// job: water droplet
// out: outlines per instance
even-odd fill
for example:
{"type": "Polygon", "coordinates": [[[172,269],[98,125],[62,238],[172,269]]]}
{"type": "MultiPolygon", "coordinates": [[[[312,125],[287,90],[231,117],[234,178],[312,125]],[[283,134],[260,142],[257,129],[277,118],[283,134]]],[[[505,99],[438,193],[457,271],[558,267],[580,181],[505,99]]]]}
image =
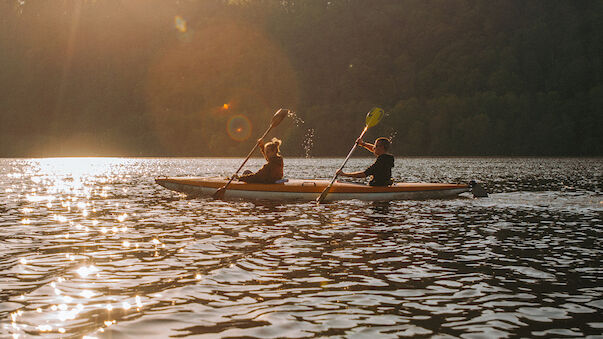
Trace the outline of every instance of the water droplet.
{"type": "Polygon", "coordinates": [[[315,130],[311,128],[310,129],[309,128],[304,136],[303,145],[303,146],[305,154],[305,158],[310,158],[311,151],[314,145],[314,138],[315,130]]]}
{"type": "Polygon", "coordinates": [[[288,117],[292,119],[293,119],[294,122],[296,126],[300,126],[303,124],[305,124],[305,121],[294,112],[292,111],[291,110],[288,114],[288,117]]]}

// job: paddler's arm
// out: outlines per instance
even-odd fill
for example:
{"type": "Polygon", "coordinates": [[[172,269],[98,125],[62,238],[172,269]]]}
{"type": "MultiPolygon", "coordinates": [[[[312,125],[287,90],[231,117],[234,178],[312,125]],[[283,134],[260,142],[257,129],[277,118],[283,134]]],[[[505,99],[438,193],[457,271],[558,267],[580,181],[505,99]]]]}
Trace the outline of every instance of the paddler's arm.
{"type": "Polygon", "coordinates": [[[268,161],[268,159],[265,152],[265,144],[263,140],[261,138],[257,140],[257,143],[262,154],[267,161],[268,161]]]}
{"type": "Polygon", "coordinates": [[[337,175],[348,177],[357,178],[363,178],[367,176],[364,171],[353,172],[349,173],[343,172],[342,170],[338,170],[337,173],[337,175]]]}
{"type": "Polygon", "coordinates": [[[359,137],[356,141],[356,144],[363,147],[364,148],[371,152],[374,152],[375,147],[373,144],[365,142],[360,138],[359,137]]]}

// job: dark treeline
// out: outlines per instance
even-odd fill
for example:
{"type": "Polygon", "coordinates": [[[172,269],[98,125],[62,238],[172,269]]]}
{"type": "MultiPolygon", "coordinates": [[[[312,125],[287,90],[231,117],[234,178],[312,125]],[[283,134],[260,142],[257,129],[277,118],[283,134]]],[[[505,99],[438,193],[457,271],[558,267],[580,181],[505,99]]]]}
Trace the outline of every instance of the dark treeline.
{"type": "Polygon", "coordinates": [[[365,113],[373,106],[383,107],[389,115],[369,132],[371,138],[381,135],[392,136],[396,155],[603,155],[603,1],[381,0],[122,0],[66,0],[0,1],[0,156],[122,155],[127,156],[243,156],[266,127],[273,112],[280,107],[291,107],[304,122],[289,120],[274,131],[282,139],[285,156],[344,156],[363,127],[365,113]]]}

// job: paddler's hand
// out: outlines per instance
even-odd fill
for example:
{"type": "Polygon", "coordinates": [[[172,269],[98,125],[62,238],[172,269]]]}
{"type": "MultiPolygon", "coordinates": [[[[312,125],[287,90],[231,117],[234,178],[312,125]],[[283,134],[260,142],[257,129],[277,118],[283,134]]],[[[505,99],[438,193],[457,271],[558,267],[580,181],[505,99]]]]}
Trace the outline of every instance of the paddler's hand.
{"type": "Polygon", "coordinates": [[[264,142],[262,138],[258,139],[257,142],[258,146],[262,147],[264,144],[264,142]]]}
{"type": "Polygon", "coordinates": [[[363,146],[364,142],[362,139],[363,138],[359,138],[356,140],[356,144],[360,146],[363,146]]]}
{"type": "Polygon", "coordinates": [[[339,169],[338,171],[337,169],[336,175],[338,175],[345,176],[345,172],[344,174],[343,170],[339,169]]]}

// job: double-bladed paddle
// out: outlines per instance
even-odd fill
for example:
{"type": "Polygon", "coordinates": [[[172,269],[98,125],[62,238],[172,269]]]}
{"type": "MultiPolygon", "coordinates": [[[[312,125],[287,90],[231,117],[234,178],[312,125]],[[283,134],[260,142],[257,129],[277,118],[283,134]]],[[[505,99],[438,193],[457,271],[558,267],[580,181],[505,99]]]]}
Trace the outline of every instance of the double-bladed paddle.
{"type": "MultiPolygon", "coordinates": [[[[256,143],[245,159],[241,165],[227,183],[216,191],[212,196],[215,199],[223,199],[227,188],[234,179],[235,177],[242,168],[258,146],[258,144],[256,143]]],[[[290,110],[281,108],[274,115],[271,120],[270,126],[260,138],[263,139],[271,130],[273,128],[280,124],[285,117],[290,113],[290,110]]]]}
{"type": "MultiPolygon", "coordinates": [[[[385,112],[380,108],[375,107],[367,113],[366,120],[366,124],[363,130],[358,139],[361,139],[369,128],[374,126],[378,124],[381,120],[385,112]]],[[[323,202],[327,196],[338,175],[338,172],[343,169],[348,160],[356,148],[357,145],[355,141],[354,146],[353,146],[340,168],[336,172],[328,186],[323,190],[321,194],[316,200],[319,204],[323,202]]]]}

